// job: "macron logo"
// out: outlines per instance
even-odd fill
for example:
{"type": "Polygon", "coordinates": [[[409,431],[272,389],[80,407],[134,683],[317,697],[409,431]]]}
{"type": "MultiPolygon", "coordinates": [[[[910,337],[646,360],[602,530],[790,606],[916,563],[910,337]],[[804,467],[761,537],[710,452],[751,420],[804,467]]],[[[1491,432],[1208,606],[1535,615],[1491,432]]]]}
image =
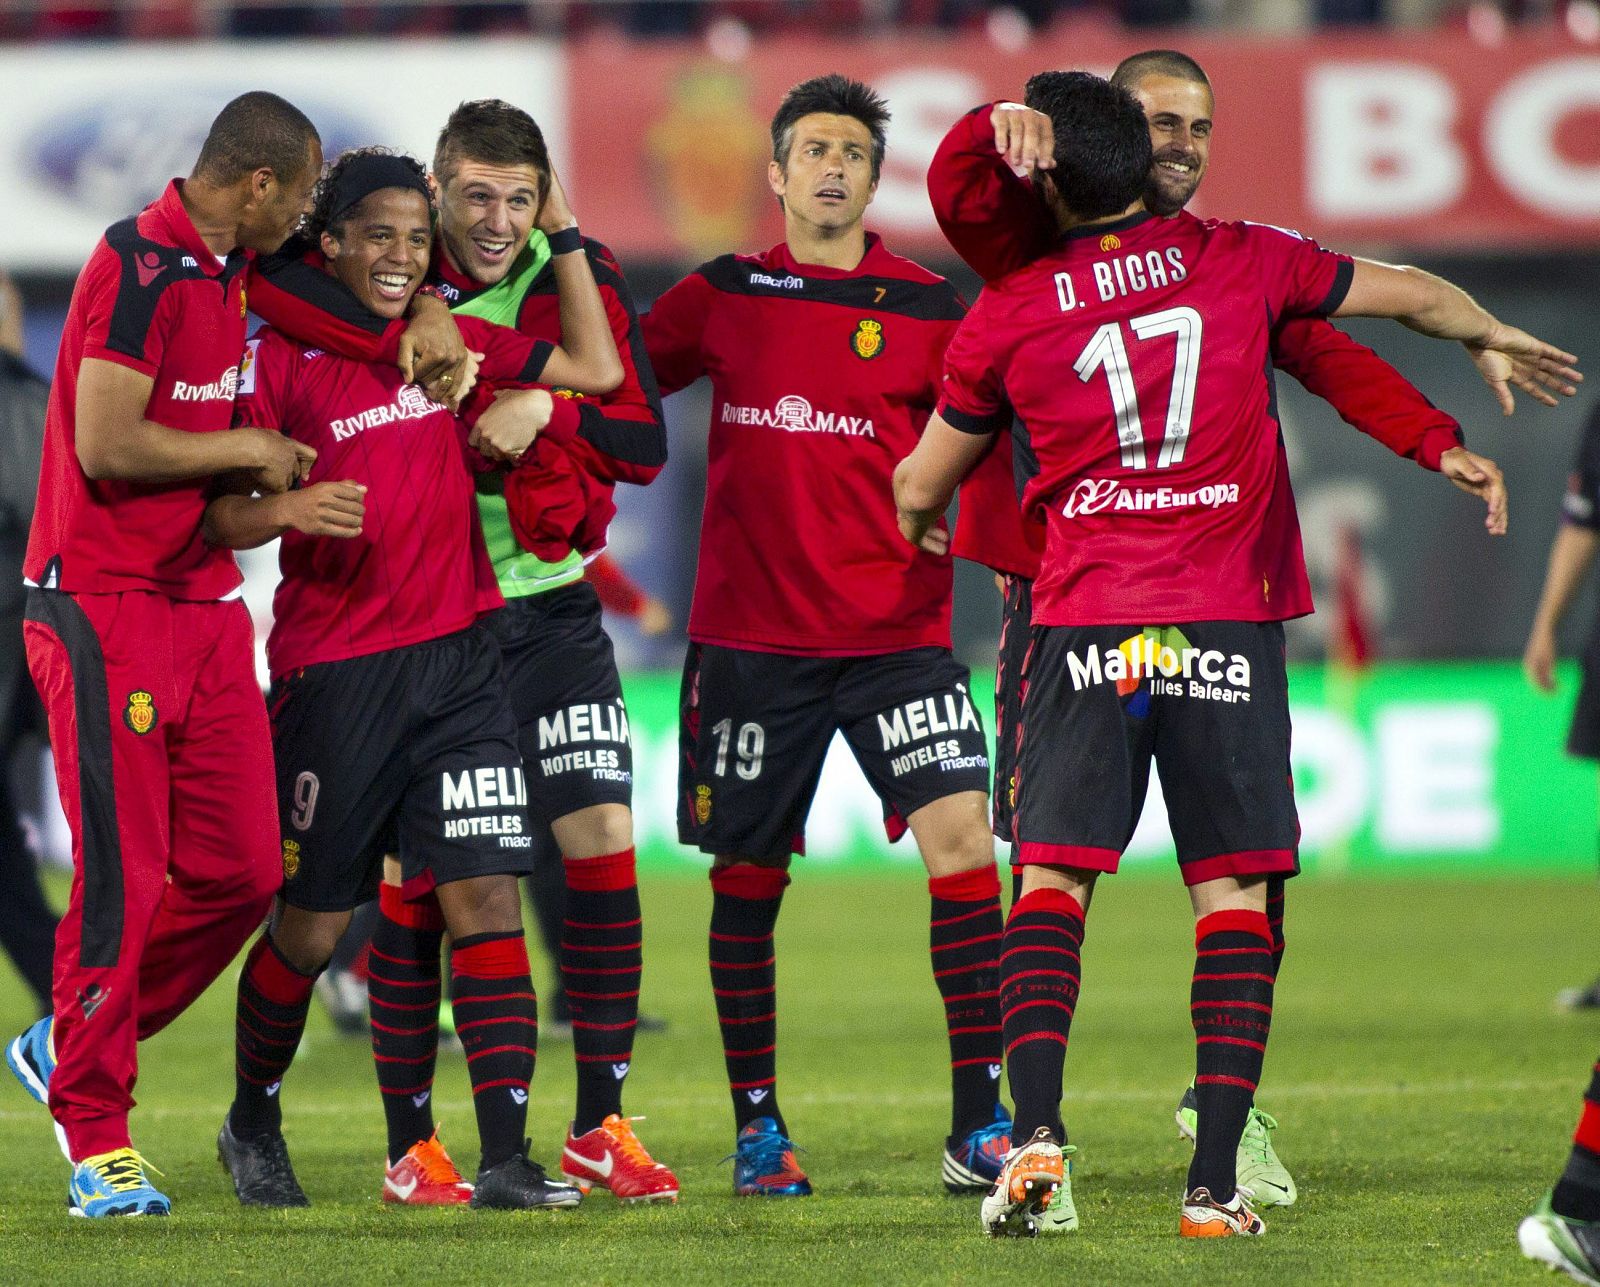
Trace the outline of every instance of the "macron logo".
{"type": "Polygon", "coordinates": [[[167,267],[157,252],[147,252],[135,257],[135,267],[141,288],[148,288],[167,267]]]}
{"type": "Polygon", "coordinates": [[[781,277],[777,277],[764,273],[752,271],[749,278],[750,284],[786,290],[804,290],[805,282],[803,278],[791,274],[781,277]]]}
{"type": "Polygon", "coordinates": [[[769,1088],[761,1088],[748,1091],[746,1096],[752,1104],[759,1104],[769,1095],[769,1088]]]}
{"type": "Polygon", "coordinates": [[[512,1088],[509,1093],[517,1105],[525,1105],[528,1101],[528,1091],[520,1088],[512,1088]]]}

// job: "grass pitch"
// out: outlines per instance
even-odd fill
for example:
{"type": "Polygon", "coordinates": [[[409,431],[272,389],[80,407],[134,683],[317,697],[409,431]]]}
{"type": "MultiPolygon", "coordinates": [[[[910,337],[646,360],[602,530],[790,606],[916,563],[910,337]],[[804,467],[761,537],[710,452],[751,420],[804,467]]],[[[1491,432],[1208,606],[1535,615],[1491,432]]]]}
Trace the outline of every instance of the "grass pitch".
{"type": "MultiPolygon", "coordinates": [[[[1193,1066],[1186,998],[1193,940],[1186,900],[1175,880],[1108,880],[1089,919],[1083,996],[1067,1061],[1067,1121],[1079,1151],[1074,1189],[1084,1228],[1064,1238],[994,1243],[979,1233],[976,1201],[947,1198],[937,1179],[948,1115],[945,1042],[926,949],[926,892],[918,877],[808,878],[802,866],[779,925],[780,1095],[818,1194],[803,1202],[734,1200],[724,1165],[733,1136],[703,952],[710,893],[703,880],[659,878],[646,884],[646,1007],[672,1026],[639,1042],[627,1100],[648,1146],[678,1171],[684,1195],[677,1208],[622,1208],[598,1191],[577,1212],[521,1215],[384,1208],[379,1202],[383,1122],[366,1046],[337,1039],[318,1012],[284,1090],[287,1138],[313,1208],[296,1212],[241,1212],[215,1156],[214,1137],[231,1095],[232,974],[143,1052],[134,1141],[162,1169],[176,1212],[170,1220],[83,1222],[65,1215],[66,1172],[43,1113],[7,1076],[0,1091],[0,1283],[739,1283],[969,1283],[1019,1280],[1100,1283],[1555,1283],[1516,1253],[1515,1223],[1559,1171],[1600,1034],[1600,1020],[1556,1014],[1554,991],[1593,975],[1600,896],[1588,882],[1298,881],[1290,887],[1286,960],[1260,1103],[1280,1120],[1279,1149],[1301,1186],[1298,1207],[1266,1216],[1270,1231],[1259,1243],[1182,1244],[1175,1233],[1188,1148],[1177,1140],[1171,1112],[1193,1066]]],[[[530,1121],[535,1157],[555,1166],[573,1088],[570,1048],[549,1042],[540,1054],[530,1121]]],[[[447,1054],[439,1067],[436,1110],[463,1171],[476,1166],[475,1132],[464,1063],[447,1054]]],[[[7,1037],[28,1019],[20,986],[0,976],[0,1009],[7,1037]]]]}

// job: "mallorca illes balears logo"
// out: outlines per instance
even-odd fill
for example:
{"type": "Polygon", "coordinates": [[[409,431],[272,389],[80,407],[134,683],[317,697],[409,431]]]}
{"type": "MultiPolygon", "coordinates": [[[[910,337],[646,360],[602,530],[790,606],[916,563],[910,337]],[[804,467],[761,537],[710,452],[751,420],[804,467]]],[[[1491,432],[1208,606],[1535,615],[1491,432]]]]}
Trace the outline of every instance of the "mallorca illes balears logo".
{"type": "Polygon", "coordinates": [[[1077,649],[1067,654],[1068,674],[1075,692],[1104,682],[1114,683],[1119,696],[1130,701],[1131,712],[1138,716],[1145,711],[1131,709],[1133,700],[1145,707],[1148,697],[1177,697],[1226,702],[1248,702],[1251,698],[1251,666],[1247,656],[1194,647],[1177,627],[1149,627],[1113,647],[1077,649]]]}

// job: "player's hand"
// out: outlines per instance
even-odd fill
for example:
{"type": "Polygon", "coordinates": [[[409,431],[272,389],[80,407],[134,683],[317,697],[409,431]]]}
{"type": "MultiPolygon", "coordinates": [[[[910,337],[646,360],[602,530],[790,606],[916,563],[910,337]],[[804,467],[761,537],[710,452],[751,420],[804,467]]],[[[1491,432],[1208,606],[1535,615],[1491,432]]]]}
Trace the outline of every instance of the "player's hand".
{"type": "Polygon", "coordinates": [[[672,628],[673,620],[670,609],[661,601],[653,597],[647,597],[638,615],[637,623],[640,633],[647,637],[658,637],[666,634],[672,628]]]}
{"type": "Polygon", "coordinates": [[[265,495],[285,492],[308,475],[318,455],[315,449],[275,431],[253,428],[234,429],[243,459],[242,468],[247,471],[254,489],[265,495]]]}
{"type": "Polygon", "coordinates": [[[468,350],[461,364],[435,379],[424,383],[423,388],[430,398],[456,413],[475,387],[484,354],[468,350]]]}
{"type": "Polygon", "coordinates": [[[1502,472],[1492,460],[1458,446],[1443,453],[1440,459],[1440,472],[1459,488],[1484,500],[1487,506],[1485,525],[1491,535],[1505,535],[1508,526],[1507,493],[1502,472]]]}
{"type": "Polygon", "coordinates": [[[554,406],[552,394],[543,388],[500,392],[486,411],[479,417],[468,438],[468,443],[491,461],[515,465],[550,420],[554,406]]]}
{"type": "Polygon", "coordinates": [[[1010,102],[997,104],[992,111],[991,118],[997,150],[1015,171],[1052,170],[1055,165],[1053,124],[1049,116],[1020,104],[1010,102]]]}
{"type": "Polygon", "coordinates": [[[577,221],[568,201],[563,187],[552,164],[548,172],[549,187],[535,223],[541,232],[551,234],[575,225],[577,221]]]}
{"type": "Polygon", "coordinates": [[[1519,389],[1546,406],[1558,406],[1558,396],[1573,397],[1584,376],[1573,366],[1579,359],[1514,327],[1495,321],[1488,340],[1480,345],[1466,344],[1469,355],[1499,404],[1504,415],[1512,415],[1514,408],[1512,387],[1519,389]]]}
{"type": "Polygon", "coordinates": [[[936,555],[948,554],[950,545],[950,535],[948,529],[938,525],[939,515],[912,512],[897,508],[897,523],[902,536],[915,547],[936,555]]]}
{"type": "Polygon", "coordinates": [[[398,352],[398,366],[406,382],[420,384],[438,401],[447,401],[465,360],[467,349],[458,325],[444,302],[431,295],[414,296],[410,309],[410,320],[400,340],[398,352]],[[436,385],[441,386],[444,396],[434,390],[436,385]]]}
{"type": "Polygon", "coordinates": [[[1522,659],[1523,672],[1531,685],[1547,693],[1555,690],[1556,642],[1553,631],[1536,623],[1528,639],[1522,659]]]}
{"type": "Polygon", "coordinates": [[[283,523],[309,536],[347,539],[360,535],[364,519],[366,486],[351,481],[324,481],[317,484],[282,496],[278,501],[283,523]]]}

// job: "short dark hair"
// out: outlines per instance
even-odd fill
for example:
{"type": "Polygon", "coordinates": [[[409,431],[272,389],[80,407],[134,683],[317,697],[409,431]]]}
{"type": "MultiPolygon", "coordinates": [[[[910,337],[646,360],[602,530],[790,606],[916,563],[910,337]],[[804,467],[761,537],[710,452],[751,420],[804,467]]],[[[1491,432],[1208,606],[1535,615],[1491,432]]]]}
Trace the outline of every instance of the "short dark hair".
{"type": "Polygon", "coordinates": [[[1096,219],[1119,213],[1143,193],[1153,161],[1147,120],[1138,103],[1127,90],[1086,72],[1048,71],[1031,77],[1025,89],[1025,104],[1051,117],[1055,136],[1055,170],[1045,172],[1072,213],[1083,219],[1096,219]]]}
{"type": "Polygon", "coordinates": [[[1158,74],[1195,82],[1211,88],[1209,80],[1202,68],[1193,58],[1179,51],[1167,49],[1154,49],[1133,54],[1123,60],[1112,73],[1111,83],[1129,90],[1147,75],[1158,74]]]}
{"type": "Polygon", "coordinates": [[[483,99],[463,102],[452,112],[439,136],[433,159],[433,171],[440,184],[449,183],[457,164],[465,159],[495,165],[529,165],[540,174],[540,203],[546,194],[551,165],[547,144],[540,128],[529,113],[500,99],[483,99]]]}
{"type": "Polygon", "coordinates": [[[318,182],[313,195],[313,208],[301,223],[300,234],[311,247],[316,247],[322,233],[327,232],[337,239],[343,239],[347,222],[364,204],[364,200],[334,215],[333,204],[345,172],[363,160],[374,157],[389,157],[401,162],[413,172],[427,200],[430,224],[434,221],[437,211],[436,203],[427,183],[427,172],[422,163],[407,154],[383,147],[371,146],[346,151],[332,164],[318,182]]]}
{"type": "Polygon", "coordinates": [[[301,174],[308,161],[308,152],[313,142],[321,142],[316,128],[305,114],[281,97],[266,91],[251,91],[230,101],[213,121],[196,162],[193,175],[221,187],[232,185],[261,167],[269,168],[284,183],[301,174]]]}
{"type": "Polygon", "coordinates": [[[866,84],[833,72],[795,85],[786,95],[771,122],[773,158],[781,167],[786,165],[792,147],[794,127],[802,117],[818,113],[847,116],[858,120],[867,128],[872,142],[871,157],[872,181],[878,181],[886,148],[886,130],[891,116],[886,102],[866,84]]]}

